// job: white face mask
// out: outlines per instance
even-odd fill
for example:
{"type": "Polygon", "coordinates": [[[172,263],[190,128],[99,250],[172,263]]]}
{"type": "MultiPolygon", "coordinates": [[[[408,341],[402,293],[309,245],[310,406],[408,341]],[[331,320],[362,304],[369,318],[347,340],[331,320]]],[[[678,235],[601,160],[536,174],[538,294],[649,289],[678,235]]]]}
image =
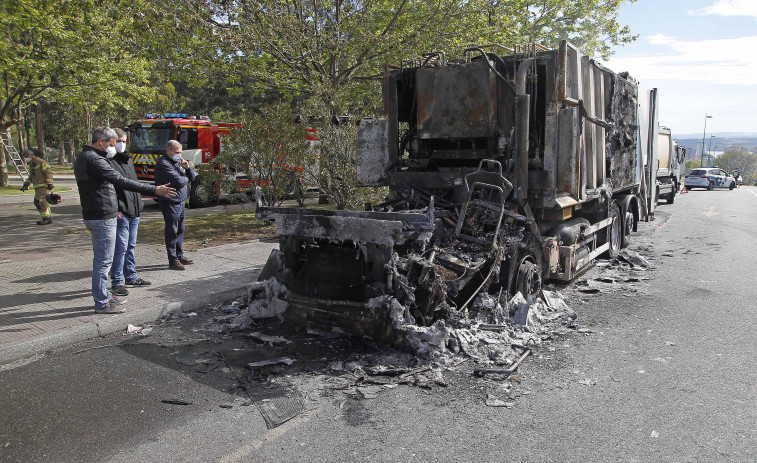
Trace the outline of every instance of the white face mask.
{"type": "Polygon", "coordinates": [[[180,162],[182,158],[181,154],[176,154],[172,156],[172,159],[176,162],[180,162]]]}
{"type": "Polygon", "coordinates": [[[120,142],[120,141],[116,143],[115,147],[116,151],[120,153],[124,152],[126,148],[126,143],[124,142],[120,142]]]}
{"type": "Polygon", "coordinates": [[[24,158],[24,161],[28,164],[32,162],[32,158],[30,157],[26,158],[24,158]]]}
{"type": "Polygon", "coordinates": [[[106,151],[106,156],[108,159],[112,158],[117,154],[116,149],[116,148],[112,146],[108,146],[107,150],[106,151]]]}

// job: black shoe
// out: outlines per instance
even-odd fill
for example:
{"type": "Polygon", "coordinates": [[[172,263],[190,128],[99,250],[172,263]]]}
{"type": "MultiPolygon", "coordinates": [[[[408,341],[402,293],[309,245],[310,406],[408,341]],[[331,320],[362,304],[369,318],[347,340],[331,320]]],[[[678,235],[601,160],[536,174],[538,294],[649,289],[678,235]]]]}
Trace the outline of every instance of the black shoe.
{"type": "Polygon", "coordinates": [[[111,293],[117,296],[127,296],[128,294],[128,290],[122,285],[116,285],[118,286],[113,286],[111,289],[111,293]]]}
{"type": "Polygon", "coordinates": [[[179,261],[184,265],[190,265],[194,263],[193,260],[186,258],[182,256],[182,257],[179,258],[179,261]]]}
{"type": "Polygon", "coordinates": [[[152,284],[150,283],[152,282],[138,278],[135,280],[130,282],[128,281],[125,282],[125,285],[132,286],[148,286],[152,284]]]}
{"type": "Polygon", "coordinates": [[[53,223],[51,222],[53,221],[49,218],[45,218],[41,220],[36,222],[39,225],[45,225],[53,223]]]}
{"type": "Polygon", "coordinates": [[[169,265],[169,269],[176,270],[185,270],[185,268],[183,264],[179,261],[175,261],[177,262],[171,262],[169,265]]]}

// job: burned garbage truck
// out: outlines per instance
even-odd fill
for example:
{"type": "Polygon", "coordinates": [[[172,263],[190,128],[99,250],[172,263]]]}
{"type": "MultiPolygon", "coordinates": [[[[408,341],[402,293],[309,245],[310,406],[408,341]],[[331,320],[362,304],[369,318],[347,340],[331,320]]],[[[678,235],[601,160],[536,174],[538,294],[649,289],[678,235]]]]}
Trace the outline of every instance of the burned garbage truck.
{"type": "Polygon", "coordinates": [[[651,214],[648,175],[656,145],[656,91],[640,97],[637,83],[626,73],[616,74],[583,54],[572,44],[563,41],[556,50],[531,45],[499,55],[479,47],[467,49],[461,59],[448,61],[444,53],[432,53],[385,68],[382,86],[385,118],[361,120],[357,146],[358,179],[362,186],[388,186],[390,193],[386,203],[366,206],[366,211],[336,211],[262,207],[258,200],[257,217],[275,220],[280,246],[264,268],[264,278],[273,277],[286,288],[287,316],[313,323],[340,326],[380,338],[394,321],[427,326],[442,318],[457,317],[473,309],[478,295],[485,293],[503,302],[519,292],[527,299],[537,297],[545,280],[570,281],[601,255],[612,257],[628,244],[631,231],[651,214]]]}

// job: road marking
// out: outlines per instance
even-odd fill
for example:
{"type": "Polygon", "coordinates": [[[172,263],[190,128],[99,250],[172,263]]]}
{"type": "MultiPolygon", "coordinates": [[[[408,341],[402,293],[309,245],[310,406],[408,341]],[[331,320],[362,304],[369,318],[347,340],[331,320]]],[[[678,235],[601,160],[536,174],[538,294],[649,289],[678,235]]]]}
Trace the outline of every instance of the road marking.
{"type": "Polygon", "coordinates": [[[265,433],[259,438],[239,448],[235,451],[219,460],[219,463],[235,463],[241,461],[247,457],[253,452],[259,449],[264,445],[274,441],[278,439],[293,429],[308,421],[322,409],[318,408],[306,412],[293,418],[280,426],[273,429],[265,433]]]}
{"type": "Polygon", "coordinates": [[[706,212],[704,212],[704,215],[708,216],[706,217],[711,217],[720,213],[721,212],[715,211],[715,206],[711,206],[709,210],[706,212]]]}
{"type": "Polygon", "coordinates": [[[747,188],[748,193],[749,192],[756,197],[757,197],[757,193],[754,192],[753,189],[749,188],[747,188]]]}

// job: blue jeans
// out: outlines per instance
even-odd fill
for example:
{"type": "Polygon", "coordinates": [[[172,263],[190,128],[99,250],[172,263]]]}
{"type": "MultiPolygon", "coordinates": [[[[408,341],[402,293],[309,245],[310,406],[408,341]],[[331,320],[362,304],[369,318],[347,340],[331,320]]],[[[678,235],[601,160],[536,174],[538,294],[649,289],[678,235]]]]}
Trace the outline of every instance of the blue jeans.
{"type": "Polygon", "coordinates": [[[111,280],[113,286],[123,285],[125,281],[134,282],[137,278],[134,250],[136,245],[138,228],[140,217],[130,217],[126,215],[122,215],[117,221],[117,233],[112,267],[110,272],[111,280]]]}
{"type": "Polygon", "coordinates": [[[102,220],[84,220],[85,225],[91,232],[93,248],[92,294],[94,299],[96,308],[106,308],[111,297],[108,288],[108,277],[112,264],[116,240],[117,220],[114,216],[114,218],[102,220]]]}

